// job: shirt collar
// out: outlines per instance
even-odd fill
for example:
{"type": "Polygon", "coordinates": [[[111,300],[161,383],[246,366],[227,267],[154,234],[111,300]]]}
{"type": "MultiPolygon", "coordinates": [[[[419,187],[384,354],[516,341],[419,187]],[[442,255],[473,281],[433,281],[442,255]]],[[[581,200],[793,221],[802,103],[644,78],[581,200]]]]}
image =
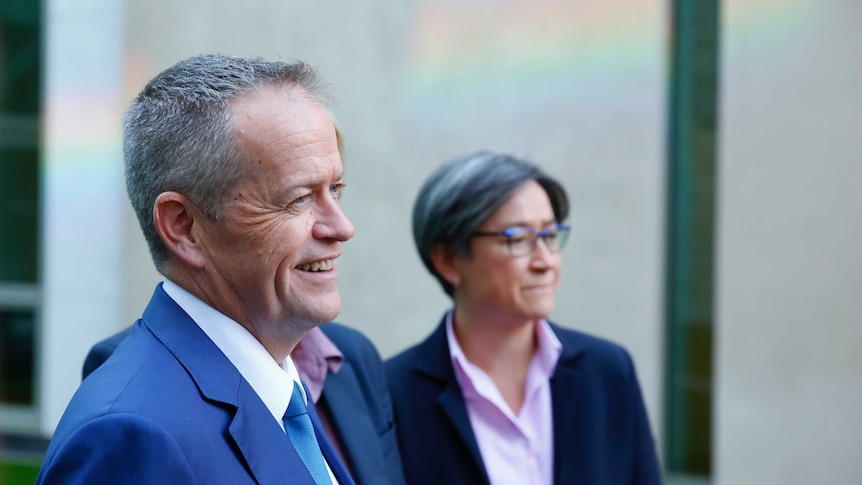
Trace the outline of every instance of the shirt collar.
{"type": "Polygon", "coordinates": [[[454,333],[453,320],[453,311],[449,311],[445,318],[445,327],[450,356],[452,363],[456,370],[456,377],[462,388],[470,382],[461,382],[466,379],[469,381],[468,376],[464,375],[466,371],[465,367],[472,366],[464,354],[462,349],[454,333]]]}
{"type": "Polygon", "coordinates": [[[549,323],[546,319],[541,319],[536,326],[537,344],[537,350],[536,355],[538,359],[538,364],[543,374],[549,379],[553,374],[562,352],[562,345],[549,323]]]}
{"type": "MultiPolygon", "coordinates": [[[[553,375],[557,363],[562,352],[562,345],[546,319],[541,319],[537,322],[535,330],[537,339],[537,347],[531,363],[531,370],[536,369],[545,379],[550,379],[553,375]]],[[[473,378],[474,373],[481,370],[467,359],[455,336],[453,324],[453,310],[450,310],[446,316],[445,321],[447,339],[451,358],[454,367],[458,370],[455,374],[462,388],[467,385],[471,388],[475,389],[473,378]],[[471,382],[462,382],[466,380],[471,382]]]]}
{"type": "Polygon", "coordinates": [[[258,340],[243,326],[207,304],[189,292],[169,280],[164,280],[163,289],[193,320],[215,344],[236,368],[257,394],[282,428],[282,419],[291,397],[294,382],[301,383],[299,375],[293,362],[289,356],[281,363],[277,363],[258,340]]]}
{"type": "Polygon", "coordinates": [[[315,327],[304,336],[291,354],[291,357],[299,371],[302,380],[307,386],[310,396],[315,403],[319,400],[322,393],[325,379],[328,373],[337,373],[343,364],[344,356],[334,344],[319,327],[315,327]]]}

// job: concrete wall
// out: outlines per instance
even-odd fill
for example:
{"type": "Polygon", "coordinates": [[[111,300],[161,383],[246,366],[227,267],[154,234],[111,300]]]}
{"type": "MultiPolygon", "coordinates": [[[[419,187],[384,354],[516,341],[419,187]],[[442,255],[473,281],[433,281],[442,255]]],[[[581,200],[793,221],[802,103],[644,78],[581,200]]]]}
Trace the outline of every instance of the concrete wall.
{"type": "MultiPolygon", "coordinates": [[[[337,7],[306,2],[129,0],[124,5],[121,38],[104,38],[104,42],[123,47],[121,101],[124,106],[152,75],[182,58],[202,52],[306,59],[332,83],[341,101],[333,110],[346,136],[346,192],[342,204],[358,231],[339,262],[344,309],[339,319],[368,333],[386,357],[427,336],[450,303],[415,256],[408,219],[413,199],[422,181],[436,166],[452,156],[480,148],[511,151],[536,161],[561,179],[571,194],[574,235],[567,251],[555,318],[562,324],[618,340],[633,352],[656,433],[659,429],[662,352],[661,292],[662,286],[666,18],[664,3],[639,0],[616,2],[519,1],[496,5],[478,1],[437,0],[345,2],[337,7]]],[[[158,280],[127,202],[113,202],[122,214],[120,223],[92,229],[88,237],[110,237],[120,256],[111,266],[119,274],[120,319],[109,306],[102,317],[113,322],[110,330],[102,323],[85,332],[68,330],[86,325],[82,310],[68,306],[62,318],[58,311],[46,316],[45,329],[63,336],[65,346],[52,336],[44,371],[58,388],[50,393],[44,427],[51,430],[74,387],[73,372],[59,366],[76,368],[96,334],[118,330],[138,317],[158,280]],[[55,373],[71,383],[60,387],[55,373]]],[[[95,275],[76,269],[74,279],[85,289],[95,275]]]]}
{"type": "MultiPolygon", "coordinates": [[[[346,136],[346,193],[342,204],[358,231],[339,262],[344,308],[340,320],[366,331],[386,357],[430,334],[449,302],[416,257],[408,222],[413,199],[424,177],[447,158],[480,148],[512,151],[533,159],[561,178],[572,195],[574,236],[568,250],[555,318],[561,323],[615,339],[633,350],[654,422],[659,419],[661,371],[661,318],[664,155],[665,55],[666,20],[662,3],[635,1],[608,7],[598,2],[520,1],[494,7],[486,2],[438,1],[344,3],[339,9],[289,2],[221,2],[207,9],[211,2],[188,2],[183,8],[150,0],[128,2],[127,91],[132,94],[153,74],[181,58],[201,52],[306,59],[333,84],[341,102],[333,109],[346,136]]],[[[137,300],[126,305],[132,319],[149,296],[151,283],[131,274],[126,286],[137,300]]],[[[142,250],[124,259],[141,261],[142,250]]]]}
{"type": "Polygon", "coordinates": [[[717,322],[716,484],[856,484],[862,475],[862,324],[862,136],[862,60],[860,56],[862,4],[854,1],[831,0],[765,1],[732,0],[722,3],[723,15],[721,96],[717,322]]]}
{"type": "Polygon", "coordinates": [[[85,2],[52,0],[45,3],[45,65],[43,138],[41,241],[42,319],[37,337],[38,405],[40,415],[36,423],[23,423],[30,432],[35,426],[45,434],[51,433],[81,379],[81,365],[90,345],[114,330],[122,317],[122,242],[123,206],[127,205],[122,173],[119,118],[122,114],[123,4],[113,0],[92,0],[85,2]]]}
{"type": "MultiPolygon", "coordinates": [[[[344,307],[340,320],[364,330],[388,356],[426,336],[449,303],[416,258],[409,230],[409,210],[420,183],[441,161],[465,151],[485,147],[525,154],[558,176],[571,192],[575,233],[567,251],[555,320],[625,343],[636,359],[655,432],[659,432],[663,363],[661,307],[666,68],[667,2],[517,1],[496,6],[480,1],[432,0],[347,2],[342,5],[265,1],[53,0],[46,3],[46,100],[43,247],[43,310],[40,340],[40,428],[49,435],[78,382],[80,362],[92,342],[130,323],[140,313],[158,279],[123,192],[119,150],[119,118],[124,107],[149,77],[181,58],[202,52],[306,59],[331,81],[341,100],[334,111],[347,137],[345,209],[358,229],[340,261],[344,307]]],[[[862,136],[862,62],[859,58],[861,8],[856,0],[727,0],[722,6],[716,349],[715,481],[722,484],[799,483],[854,483],[862,473],[862,384],[862,325],[862,190],[862,136]]]]}

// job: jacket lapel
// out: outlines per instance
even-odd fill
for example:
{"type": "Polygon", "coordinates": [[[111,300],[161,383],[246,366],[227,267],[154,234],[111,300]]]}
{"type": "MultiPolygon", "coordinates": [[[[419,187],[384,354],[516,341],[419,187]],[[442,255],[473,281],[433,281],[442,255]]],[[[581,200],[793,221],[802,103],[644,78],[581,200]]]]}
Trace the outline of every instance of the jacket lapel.
{"type": "Polygon", "coordinates": [[[456,430],[458,435],[469,451],[471,458],[481,471],[486,484],[489,481],[475,436],[472,429],[461,389],[457,381],[452,363],[446,335],[445,317],[437,329],[420,346],[419,354],[427,358],[416,362],[414,369],[419,376],[434,382],[440,389],[437,401],[447,418],[456,430]]]}
{"type": "Polygon", "coordinates": [[[313,479],[283,431],[274,421],[272,416],[249,385],[244,380],[237,394],[239,402],[236,414],[229,425],[229,433],[236,443],[248,466],[258,483],[298,483],[314,485],[313,479]]]}
{"type": "Polygon", "coordinates": [[[314,485],[313,480],[281,428],[255,392],[229,360],[186,313],[167,295],[159,284],[143,316],[143,322],[185,368],[206,400],[221,403],[231,417],[227,427],[227,432],[235,442],[239,451],[238,458],[244,460],[257,482],[262,484],[283,483],[289,478],[290,483],[314,485]]]}
{"type": "Polygon", "coordinates": [[[327,373],[323,394],[329,407],[332,418],[342,440],[343,450],[349,459],[358,482],[368,484],[378,482],[387,472],[384,467],[385,463],[383,452],[377,445],[378,441],[369,439],[378,435],[369,417],[370,413],[366,401],[356,397],[363,395],[358,379],[350,362],[345,361],[337,373],[327,373]]]}
{"type": "Polygon", "coordinates": [[[572,342],[565,342],[553,324],[553,329],[564,346],[553,376],[550,381],[551,392],[554,436],[554,483],[573,483],[583,479],[583,471],[588,468],[584,460],[588,455],[583,448],[590,444],[586,438],[583,419],[579,419],[580,410],[587,391],[583,375],[577,368],[577,359],[583,348],[572,342]]]}
{"type": "Polygon", "coordinates": [[[337,452],[330,442],[326,434],[316,410],[314,403],[309,398],[309,403],[308,408],[316,436],[322,452],[333,473],[339,482],[339,485],[355,485],[354,481],[346,468],[342,462],[337,452]]]}

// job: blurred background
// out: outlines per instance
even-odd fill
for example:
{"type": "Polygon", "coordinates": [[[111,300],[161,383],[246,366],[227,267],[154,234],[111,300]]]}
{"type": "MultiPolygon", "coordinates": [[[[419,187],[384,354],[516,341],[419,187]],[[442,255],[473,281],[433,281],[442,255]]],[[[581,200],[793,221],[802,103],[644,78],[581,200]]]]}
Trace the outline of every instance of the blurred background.
{"type": "Polygon", "coordinates": [[[158,280],[124,191],[120,119],[125,108],[149,78],[181,59],[201,52],[306,60],[329,81],[339,100],[333,111],[345,136],[346,193],[342,205],[358,230],[339,261],[344,308],[339,320],[366,332],[386,358],[430,334],[450,303],[416,256],[410,231],[410,207],[423,179],[445,159],[480,148],[511,152],[538,163],[562,181],[571,195],[573,236],[567,249],[554,321],[625,344],[634,357],[668,484],[852,484],[862,477],[862,139],[862,4],[856,0],[366,0],[362,2],[310,2],[266,0],[1,0],[0,5],[0,484],[31,483],[47,441],[80,380],[81,363],[91,345],[137,319],[158,280]]]}

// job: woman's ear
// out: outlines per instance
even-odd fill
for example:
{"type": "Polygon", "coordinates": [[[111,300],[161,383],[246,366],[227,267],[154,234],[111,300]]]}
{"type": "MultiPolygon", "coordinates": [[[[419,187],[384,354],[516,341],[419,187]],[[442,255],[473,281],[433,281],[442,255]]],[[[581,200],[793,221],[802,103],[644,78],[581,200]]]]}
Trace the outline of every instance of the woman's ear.
{"type": "Polygon", "coordinates": [[[435,269],[440,276],[451,285],[457,288],[462,281],[461,272],[460,258],[452,251],[439,244],[437,244],[431,247],[430,257],[435,269]]]}
{"type": "Polygon", "coordinates": [[[187,197],[180,193],[171,191],[161,193],[156,199],[153,210],[154,225],[161,239],[168,249],[172,256],[187,265],[198,268],[203,266],[205,260],[198,231],[203,215],[192,203],[187,197]]]}

